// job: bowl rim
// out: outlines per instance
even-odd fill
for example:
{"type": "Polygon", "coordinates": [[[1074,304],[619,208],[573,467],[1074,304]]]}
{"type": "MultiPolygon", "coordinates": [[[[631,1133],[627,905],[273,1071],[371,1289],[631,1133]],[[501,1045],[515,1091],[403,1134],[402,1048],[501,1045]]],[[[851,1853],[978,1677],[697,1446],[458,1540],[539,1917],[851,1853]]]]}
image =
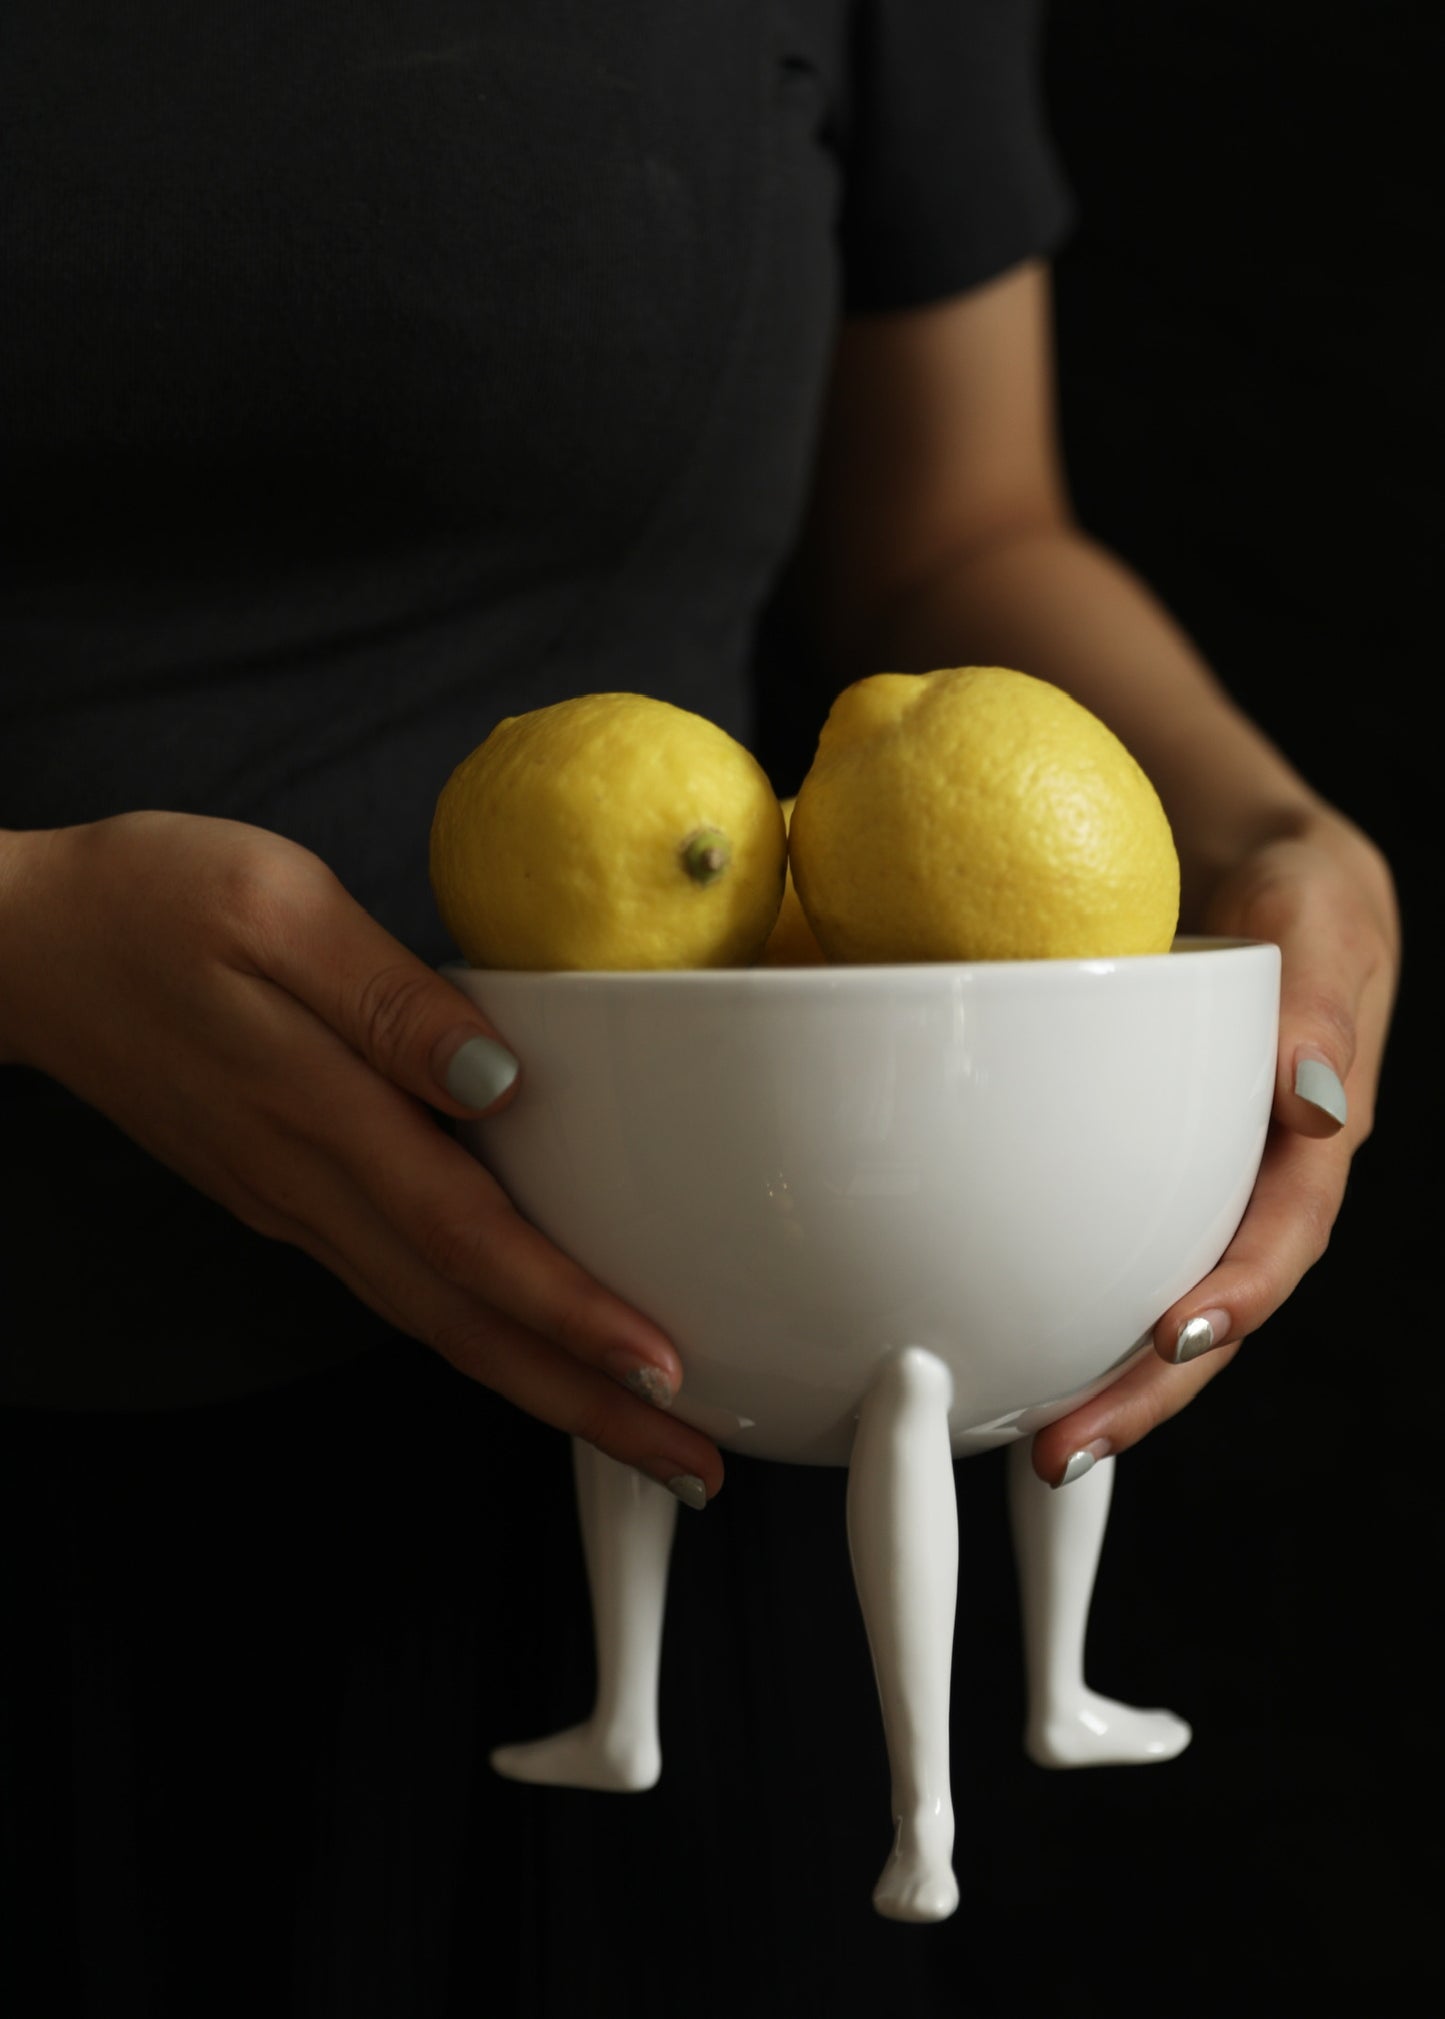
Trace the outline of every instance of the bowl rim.
{"type": "Polygon", "coordinates": [[[650,988],[691,991],[743,987],[770,990],[807,983],[824,990],[885,988],[900,978],[965,981],[974,986],[1003,985],[1006,979],[1026,977],[1041,986],[1061,986],[1066,979],[1153,970],[1177,972],[1180,956],[1236,957],[1234,964],[1280,963],[1278,943],[1245,937],[1180,934],[1167,952],[1099,957],[964,962],[775,964],[717,968],[533,970],[478,967],[459,957],[439,964],[438,972],[447,978],[479,977],[504,987],[526,983],[564,990],[631,988],[644,981],[650,988]]]}

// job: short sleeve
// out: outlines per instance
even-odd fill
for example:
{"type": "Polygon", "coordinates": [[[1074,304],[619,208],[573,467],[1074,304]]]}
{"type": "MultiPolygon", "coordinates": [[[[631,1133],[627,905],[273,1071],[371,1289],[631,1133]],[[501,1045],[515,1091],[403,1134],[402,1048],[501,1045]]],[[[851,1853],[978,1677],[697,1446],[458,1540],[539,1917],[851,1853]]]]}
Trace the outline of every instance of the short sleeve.
{"type": "Polygon", "coordinates": [[[1074,205],[1047,129],[1041,68],[1042,0],[862,0],[854,21],[841,226],[845,308],[857,312],[900,309],[946,298],[1056,249],[1072,223],[1074,205]]]}

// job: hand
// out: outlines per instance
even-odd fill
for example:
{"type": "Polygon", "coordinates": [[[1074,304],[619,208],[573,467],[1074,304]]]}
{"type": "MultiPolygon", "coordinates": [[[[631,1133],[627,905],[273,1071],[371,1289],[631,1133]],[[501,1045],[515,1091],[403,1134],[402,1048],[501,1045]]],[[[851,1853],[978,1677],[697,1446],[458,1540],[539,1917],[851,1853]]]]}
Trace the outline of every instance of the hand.
{"type": "Polygon", "coordinates": [[[558,1251],[519,1216],[487,1171],[438,1125],[435,1111],[458,1118],[492,1111],[510,1097],[508,1055],[468,1001],[371,919],[316,856],[272,833],[226,820],[147,811],[53,831],[0,835],[0,1058],[45,1071],[260,1234],[301,1247],[388,1321],[532,1414],[664,1483],[701,1481],[710,1496],[723,1478],[716,1446],[650,1401],[665,1400],[681,1386],[681,1365],[667,1337],[558,1251]],[[465,1083],[468,1062],[493,1068],[491,1084],[465,1083]]]}
{"type": "MultiPolygon", "coordinates": [[[[1216,1268],[1163,1315],[1154,1331],[1154,1356],[1139,1361],[1110,1387],[1036,1436],[1031,1460],[1040,1479],[1059,1485],[1075,1453],[1097,1458],[1127,1449],[1184,1406],[1233,1359],[1243,1340],[1275,1312],[1325,1250],[1344,1196],[1352,1156],[1371,1131],[1376,1090],[1398,973],[1399,929],[1391,876],[1375,848],[1337,814],[1322,808],[1291,836],[1261,845],[1220,882],[1206,907],[1205,931],[1276,942],[1282,954],[1279,1056],[1272,1118],[1258,1180],[1241,1224],[1216,1268]],[[1345,1091],[1347,1114],[1342,1120],[1327,1076],[1332,1073],[1345,1091]]],[[[1076,1461],[1071,1477],[1088,1468],[1076,1461]]]]}

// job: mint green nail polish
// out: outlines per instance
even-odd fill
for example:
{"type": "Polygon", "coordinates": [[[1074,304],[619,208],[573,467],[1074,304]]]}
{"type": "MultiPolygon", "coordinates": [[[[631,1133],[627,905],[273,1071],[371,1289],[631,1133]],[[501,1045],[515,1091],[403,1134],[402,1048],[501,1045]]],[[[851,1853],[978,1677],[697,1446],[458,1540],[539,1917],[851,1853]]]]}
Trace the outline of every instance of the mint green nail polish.
{"type": "Polygon", "coordinates": [[[446,1069],[445,1085],[452,1097],[462,1105],[479,1110],[490,1106],[514,1081],[519,1070],[519,1061],[501,1044],[489,1038],[478,1036],[470,1039],[459,1048],[446,1069]]]}
{"type": "Polygon", "coordinates": [[[1311,1058],[1299,1060],[1294,1079],[1294,1090],[1297,1096],[1324,1112],[1341,1125],[1347,1121],[1347,1100],[1344,1088],[1337,1074],[1324,1062],[1311,1058]]]}

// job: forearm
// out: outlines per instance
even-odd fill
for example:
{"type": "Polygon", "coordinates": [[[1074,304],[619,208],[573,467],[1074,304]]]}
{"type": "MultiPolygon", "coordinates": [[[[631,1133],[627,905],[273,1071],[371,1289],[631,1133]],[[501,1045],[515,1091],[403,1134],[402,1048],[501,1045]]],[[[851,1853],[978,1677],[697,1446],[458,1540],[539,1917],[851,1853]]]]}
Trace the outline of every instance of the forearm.
{"type": "Polygon", "coordinates": [[[926,670],[944,665],[1001,663],[1051,681],[1066,689],[1114,729],[1153,781],[1173,824],[1184,876],[1182,921],[1189,928],[1217,879],[1262,841],[1301,831],[1322,817],[1338,818],[1231,699],[1186,635],[1142,582],[1116,557],[1064,522],[1020,531],[951,561],[893,598],[875,622],[857,633],[868,663],[848,667],[849,678],[874,670],[926,670]]]}

